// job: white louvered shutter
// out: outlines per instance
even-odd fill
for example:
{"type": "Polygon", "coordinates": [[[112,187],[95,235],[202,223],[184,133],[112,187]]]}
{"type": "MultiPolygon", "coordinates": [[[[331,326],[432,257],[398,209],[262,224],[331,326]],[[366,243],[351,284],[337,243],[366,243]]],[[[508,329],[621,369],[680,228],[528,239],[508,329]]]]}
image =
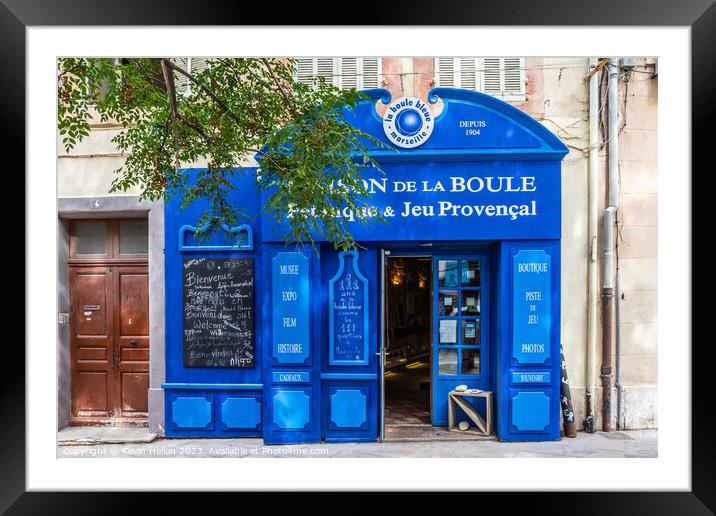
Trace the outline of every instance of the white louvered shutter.
{"type": "Polygon", "coordinates": [[[436,58],[435,68],[436,72],[436,82],[437,86],[446,87],[456,87],[455,64],[455,58],[436,58]]]}
{"type": "Polygon", "coordinates": [[[339,77],[336,71],[336,60],[333,58],[315,58],[314,76],[319,77],[324,77],[327,83],[337,85],[339,77]]]}
{"type": "Polygon", "coordinates": [[[352,88],[359,89],[358,81],[359,77],[359,62],[358,58],[340,58],[340,68],[339,79],[337,86],[344,89],[348,89],[352,88]]]}
{"type": "Polygon", "coordinates": [[[483,61],[483,92],[490,95],[501,96],[502,92],[502,88],[500,58],[485,58],[483,61]]]}
{"type": "Polygon", "coordinates": [[[472,90],[477,90],[478,83],[477,80],[477,66],[475,58],[458,58],[459,72],[458,70],[459,84],[460,88],[472,90]]]}
{"type": "Polygon", "coordinates": [[[192,75],[196,75],[202,72],[208,68],[208,62],[209,58],[205,57],[196,57],[191,59],[191,71],[192,75]]]}
{"type": "Polygon", "coordinates": [[[313,85],[314,69],[314,58],[297,58],[295,61],[294,75],[297,81],[303,84],[309,85],[313,85]]]}
{"type": "MultiPolygon", "coordinates": [[[[186,95],[188,93],[189,81],[187,77],[180,73],[174,71],[174,77],[176,90],[178,94],[186,95]]],[[[189,58],[174,58],[170,60],[181,68],[190,72],[189,67],[189,58]]]]}
{"type": "Polygon", "coordinates": [[[504,80],[504,86],[503,90],[505,98],[512,98],[524,96],[525,92],[524,68],[523,59],[519,58],[504,58],[503,74],[504,80]]]}
{"type": "Polygon", "coordinates": [[[525,81],[524,58],[485,58],[483,61],[483,92],[506,100],[525,100],[525,81]]]}
{"type": "Polygon", "coordinates": [[[477,58],[462,57],[460,58],[437,58],[435,63],[436,75],[436,82],[437,86],[446,87],[453,87],[474,90],[478,90],[478,73],[477,58]]]}
{"type": "Polygon", "coordinates": [[[376,88],[380,87],[381,62],[380,58],[362,58],[362,81],[359,81],[359,89],[363,89],[376,88]]]}
{"type": "Polygon", "coordinates": [[[298,82],[305,84],[312,85],[315,77],[324,77],[327,83],[345,89],[356,88],[354,89],[376,88],[380,86],[381,62],[380,58],[343,57],[345,58],[297,58],[295,61],[294,76],[298,82]]]}

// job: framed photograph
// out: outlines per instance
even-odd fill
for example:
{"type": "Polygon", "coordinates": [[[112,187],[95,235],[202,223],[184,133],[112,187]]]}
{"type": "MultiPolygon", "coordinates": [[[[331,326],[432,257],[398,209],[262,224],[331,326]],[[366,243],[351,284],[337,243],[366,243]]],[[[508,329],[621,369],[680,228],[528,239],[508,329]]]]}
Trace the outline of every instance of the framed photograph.
{"type": "MultiPolygon", "coordinates": [[[[677,515],[716,510],[712,481],[716,470],[708,347],[691,345],[691,223],[706,220],[707,201],[691,202],[692,164],[708,154],[707,128],[712,125],[716,7],[705,2],[554,5],[450,2],[436,9],[415,5],[364,6],[339,20],[297,4],[272,11],[271,24],[294,23],[299,10],[310,20],[308,26],[244,26],[247,20],[268,20],[266,5],[159,4],[9,0],[2,11],[6,71],[3,75],[8,153],[26,158],[27,217],[26,350],[8,346],[6,361],[14,365],[3,386],[6,439],[0,453],[4,483],[0,510],[20,515],[55,511],[94,513],[135,503],[131,490],[381,490],[530,491],[528,498],[508,493],[515,510],[550,512],[558,504],[603,514],[635,514],[652,506],[677,515]],[[443,394],[462,384],[494,392],[495,442],[468,440],[448,431],[443,394]],[[431,367],[409,364],[386,374],[381,367],[387,313],[404,335],[424,317],[429,331],[431,367]],[[428,259],[430,311],[414,292],[387,306],[380,269],[389,254],[428,259]],[[384,222],[324,202],[329,186],[323,174],[306,174],[296,191],[295,171],[325,170],[325,157],[338,177],[354,180],[356,162],[372,201],[361,214],[379,212],[384,222]],[[338,368],[328,362],[326,312],[341,311],[343,336],[370,344],[364,365],[338,368]],[[329,126],[333,144],[366,155],[343,162],[291,139],[329,126]],[[281,239],[297,220],[294,203],[316,215],[330,230],[298,241],[281,239]],[[390,421],[410,404],[392,380],[416,384],[423,421],[390,421]],[[229,245],[199,254],[178,236],[220,230],[229,245]],[[325,274],[346,253],[344,296],[331,304],[326,294],[325,274]],[[252,279],[217,267],[196,273],[200,260],[253,259],[252,279]],[[200,350],[207,339],[222,344],[185,367],[182,341],[200,350]],[[324,110],[328,98],[341,100],[350,131],[324,110]],[[460,475],[442,457],[460,457],[482,476],[460,475]],[[183,204],[181,189],[191,181],[200,200],[183,204]],[[246,159],[232,165],[214,160],[240,154],[232,145],[243,145],[246,159]],[[568,474],[572,457],[584,457],[583,475],[568,474]],[[564,435],[567,411],[577,424],[577,438],[564,435]],[[600,284],[605,261],[614,265],[613,283],[600,284]],[[379,457],[377,468],[337,460],[379,457]],[[614,339],[603,346],[601,327],[612,323],[614,339]],[[280,132],[275,120],[288,120],[301,130],[280,132]],[[562,367],[571,373],[568,397],[562,391],[562,367]],[[77,490],[113,492],[95,496],[62,496],[77,490]],[[367,292],[364,303],[350,294],[359,283],[367,292]],[[297,266],[271,269],[279,256],[297,266]],[[484,467],[484,456],[511,457],[484,467]],[[280,215],[263,213],[267,198],[280,215]],[[407,429],[430,439],[405,439],[407,429]],[[349,240],[334,237],[340,228],[350,231],[349,240]],[[423,468],[401,458],[425,458],[423,468]],[[222,315],[224,304],[243,317],[222,315]],[[182,291],[202,299],[183,303],[182,291]],[[387,149],[363,146],[374,139],[387,149]]],[[[359,507],[361,492],[343,499],[359,507]]]]}

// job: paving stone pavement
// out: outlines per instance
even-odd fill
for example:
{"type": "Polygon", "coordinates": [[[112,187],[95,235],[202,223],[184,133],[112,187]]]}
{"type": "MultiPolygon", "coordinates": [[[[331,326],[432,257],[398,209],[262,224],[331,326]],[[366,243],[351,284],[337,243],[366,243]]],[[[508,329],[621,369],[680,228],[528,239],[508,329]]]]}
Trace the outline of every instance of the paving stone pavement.
{"type": "Polygon", "coordinates": [[[264,445],[261,439],[175,439],[159,438],[149,442],[135,442],[111,444],[84,444],[75,442],[70,445],[57,444],[57,458],[121,457],[154,458],[160,457],[201,458],[213,457],[232,458],[335,457],[347,458],[358,457],[378,457],[451,458],[455,457],[476,458],[512,458],[545,457],[568,458],[576,457],[593,458],[657,458],[657,430],[634,430],[619,432],[589,434],[579,431],[576,438],[564,438],[560,441],[508,443],[489,440],[462,441],[420,442],[347,443],[280,445],[264,445]]]}

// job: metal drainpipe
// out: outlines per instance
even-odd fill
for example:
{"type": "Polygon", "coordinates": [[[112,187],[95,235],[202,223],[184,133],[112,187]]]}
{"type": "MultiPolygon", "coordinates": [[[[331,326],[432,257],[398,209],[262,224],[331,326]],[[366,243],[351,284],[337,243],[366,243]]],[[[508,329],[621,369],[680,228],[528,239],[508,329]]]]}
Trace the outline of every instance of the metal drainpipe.
{"type": "Polygon", "coordinates": [[[605,211],[604,218],[604,270],[602,294],[602,317],[603,321],[602,338],[602,362],[601,371],[603,404],[602,409],[602,430],[606,432],[611,431],[611,406],[612,346],[614,302],[614,277],[613,273],[614,253],[614,222],[617,208],[609,206],[605,211]]]}
{"type": "Polygon", "coordinates": [[[620,314],[620,302],[621,298],[620,287],[620,278],[618,260],[617,261],[616,279],[615,288],[615,351],[615,383],[617,398],[617,409],[616,430],[623,430],[622,419],[622,396],[621,373],[621,363],[620,359],[621,353],[621,346],[620,331],[621,327],[620,314]]]}
{"type": "MultiPolygon", "coordinates": [[[[598,228],[598,146],[599,132],[598,125],[598,78],[599,74],[594,72],[589,82],[589,195],[588,199],[589,221],[588,296],[588,322],[587,345],[587,374],[585,430],[589,433],[594,433],[596,429],[594,410],[594,394],[596,383],[596,366],[598,295],[598,268],[597,249],[598,245],[597,234],[598,228]]],[[[597,62],[597,58],[591,58],[589,68],[592,73],[597,62]]]]}
{"type": "Polygon", "coordinates": [[[602,298],[603,302],[602,353],[602,362],[601,371],[603,404],[602,411],[602,423],[603,431],[607,432],[611,431],[611,406],[612,348],[614,327],[614,261],[615,237],[614,233],[618,199],[618,92],[618,70],[616,58],[610,58],[609,63],[608,98],[608,125],[609,129],[608,160],[608,206],[605,211],[604,222],[604,232],[605,254],[602,298]]]}

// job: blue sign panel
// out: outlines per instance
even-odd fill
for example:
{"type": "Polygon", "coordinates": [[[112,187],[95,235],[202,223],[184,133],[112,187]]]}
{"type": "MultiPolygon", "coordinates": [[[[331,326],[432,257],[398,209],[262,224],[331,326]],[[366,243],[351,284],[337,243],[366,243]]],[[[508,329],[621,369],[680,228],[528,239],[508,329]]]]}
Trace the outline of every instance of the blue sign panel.
{"type": "Polygon", "coordinates": [[[551,372],[516,372],[512,371],[512,384],[549,384],[551,377],[551,372]]]}
{"type": "Polygon", "coordinates": [[[551,256],[543,250],[520,250],[512,257],[513,291],[513,327],[512,356],[521,364],[542,364],[550,357],[551,305],[551,256]]]}
{"type": "Polygon", "coordinates": [[[310,371],[272,371],[272,377],[273,383],[310,383],[310,371]]]}
{"type": "Polygon", "coordinates": [[[308,358],[310,354],[309,331],[309,282],[308,259],[300,253],[290,252],[279,252],[272,262],[273,328],[272,337],[273,342],[272,349],[273,357],[281,364],[303,364],[308,358]]]}
{"type": "Polygon", "coordinates": [[[368,365],[368,281],[360,272],[357,265],[358,253],[354,251],[347,251],[339,254],[339,270],[329,283],[329,365],[368,365]]]}
{"type": "MultiPolygon", "coordinates": [[[[560,163],[547,161],[476,161],[432,163],[415,162],[387,163],[382,166],[383,173],[372,168],[362,171],[363,183],[370,198],[362,213],[368,218],[363,222],[359,221],[354,211],[347,207],[338,208],[333,216],[344,221],[356,240],[368,241],[389,240],[462,240],[508,238],[559,238],[561,229],[560,163]],[[377,214],[381,215],[385,222],[374,221],[377,214]]],[[[264,239],[281,240],[288,229],[287,223],[278,226],[274,218],[264,218],[264,239]]]]}
{"type": "MultiPolygon", "coordinates": [[[[337,205],[334,216],[343,220],[357,241],[380,241],[561,238],[561,160],[568,151],[565,145],[538,122],[510,104],[481,93],[449,88],[436,88],[429,93],[427,101],[411,97],[392,100],[388,90],[377,89],[364,91],[370,98],[344,114],[350,124],[383,142],[383,149],[366,142],[383,173],[370,168],[360,171],[368,196],[364,213],[369,221],[360,223],[350,208],[337,205]],[[379,101],[387,105],[383,117],[378,113],[376,105],[379,101]],[[382,215],[386,223],[370,222],[377,214],[382,215]]],[[[281,241],[289,228],[270,218],[263,221],[263,240],[281,241]]],[[[264,203],[271,192],[263,191],[264,203]]]]}

